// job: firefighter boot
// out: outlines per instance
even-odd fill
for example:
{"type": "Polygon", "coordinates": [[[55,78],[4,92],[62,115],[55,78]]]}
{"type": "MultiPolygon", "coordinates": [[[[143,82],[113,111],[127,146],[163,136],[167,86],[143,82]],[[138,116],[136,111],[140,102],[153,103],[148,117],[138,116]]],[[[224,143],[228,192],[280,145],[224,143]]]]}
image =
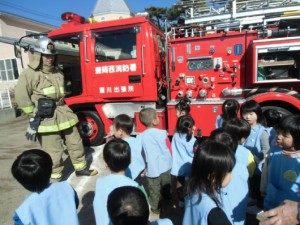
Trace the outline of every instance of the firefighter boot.
{"type": "Polygon", "coordinates": [[[60,172],[55,172],[57,173],[52,173],[50,179],[50,181],[51,183],[61,181],[62,179],[62,173],[60,172]]]}
{"type": "Polygon", "coordinates": [[[90,170],[87,168],[84,169],[79,171],[75,171],[76,176],[93,176],[99,173],[98,172],[97,170],[90,170]]]}

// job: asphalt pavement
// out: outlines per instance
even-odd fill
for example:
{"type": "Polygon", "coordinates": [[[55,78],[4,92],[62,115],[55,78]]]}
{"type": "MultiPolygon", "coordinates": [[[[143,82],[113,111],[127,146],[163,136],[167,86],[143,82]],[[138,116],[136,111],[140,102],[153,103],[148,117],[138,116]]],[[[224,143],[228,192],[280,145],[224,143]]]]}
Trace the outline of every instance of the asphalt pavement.
{"type": "MultiPolygon", "coordinates": [[[[34,148],[40,148],[39,143],[27,141],[25,137],[25,133],[28,123],[28,118],[25,116],[21,116],[10,122],[0,124],[0,163],[1,167],[0,180],[0,225],[11,225],[15,209],[20,205],[25,198],[30,192],[24,189],[13,177],[10,170],[13,162],[19,154],[26,150],[34,148]]],[[[107,174],[108,170],[104,165],[102,155],[103,146],[104,145],[90,148],[86,147],[85,149],[88,163],[90,167],[98,170],[99,174],[92,177],[76,177],[67,153],[63,155],[65,168],[63,169],[64,177],[74,188],[77,191],[80,201],[78,212],[81,225],[94,225],[95,223],[92,205],[96,181],[100,177],[107,174]]]]}

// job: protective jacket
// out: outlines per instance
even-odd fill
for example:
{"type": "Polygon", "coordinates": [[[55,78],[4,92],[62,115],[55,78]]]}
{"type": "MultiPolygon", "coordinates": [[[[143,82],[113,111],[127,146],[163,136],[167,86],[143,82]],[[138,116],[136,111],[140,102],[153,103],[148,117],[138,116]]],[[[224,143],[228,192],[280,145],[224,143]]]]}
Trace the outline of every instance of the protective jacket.
{"type": "Polygon", "coordinates": [[[24,70],[21,74],[19,78],[17,86],[15,91],[16,101],[20,109],[27,114],[32,114],[33,116],[37,113],[38,101],[41,98],[52,99],[56,102],[56,107],[52,118],[44,118],[41,123],[38,129],[38,133],[43,133],[56,132],[67,129],[75,125],[78,121],[77,117],[68,106],[63,103],[63,99],[65,95],[64,86],[64,77],[61,71],[57,67],[44,65],[44,66],[34,69],[30,67],[24,70]]]}

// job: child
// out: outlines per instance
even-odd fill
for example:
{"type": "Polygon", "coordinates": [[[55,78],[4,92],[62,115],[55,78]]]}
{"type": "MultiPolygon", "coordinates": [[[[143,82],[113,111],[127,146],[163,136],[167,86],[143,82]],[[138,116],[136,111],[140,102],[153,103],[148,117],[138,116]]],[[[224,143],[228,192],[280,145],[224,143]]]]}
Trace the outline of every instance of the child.
{"type": "MultiPolygon", "coordinates": [[[[281,120],[282,115],[275,109],[268,109],[263,112],[263,113],[265,117],[267,125],[266,131],[268,132],[269,136],[270,151],[272,148],[272,151],[281,151],[281,149],[276,143],[276,131],[274,127],[275,127],[277,123],[281,120]]],[[[262,170],[261,180],[260,187],[260,191],[262,196],[265,196],[266,194],[267,182],[268,177],[267,179],[268,171],[267,173],[268,161],[268,156],[267,154],[262,170]]]]}
{"type": "Polygon", "coordinates": [[[195,126],[194,128],[195,123],[193,119],[190,115],[183,115],[178,118],[175,132],[172,141],[171,145],[172,143],[173,160],[171,172],[172,178],[172,186],[171,184],[172,192],[173,206],[174,208],[178,207],[179,199],[178,201],[177,185],[178,181],[183,187],[185,179],[190,175],[190,171],[191,165],[194,155],[193,149],[196,142],[197,141],[193,135],[195,126]]]}
{"type": "Polygon", "coordinates": [[[158,116],[156,112],[153,108],[145,108],[140,111],[140,120],[143,125],[146,126],[146,130],[141,133],[137,137],[141,142],[145,153],[146,167],[146,175],[148,183],[151,211],[156,214],[160,213],[159,205],[160,195],[161,191],[167,195],[170,195],[170,188],[171,178],[170,171],[172,164],[171,148],[169,139],[166,131],[155,128],[155,126],[159,125],[159,120],[158,116]]]}
{"type": "Polygon", "coordinates": [[[242,119],[237,118],[229,121],[226,121],[223,125],[223,129],[227,131],[231,136],[236,138],[238,142],[238,147],[236,151],[236,160],[243,164],[247,165],[249,177],[253,175],[256,165],[254,159],[254,157],[250,150],[246,148],[242,145],[248,137],[249,136],[251,131],[251,127],[249,123],[246,121],[242,119]]]}
{"type": "Polygon", "coordinates": [[[237,100],[233,99],[228,99],[224,101],[222,105],[222,114],[217,116],[215,126],[217,128],[223,127],[222,126],[224,122],[232,119],[237,118],[237,117],[239,110],[240,106],[237,100]]]}
{"type": "Polygon", "coordinates": [[[252,198],[257,200],[257,207],[253,205],[253,208],[248,208],[247,211],[250,214],[255,214],[261,210],[263,201],[261,197],[260,189],[261,175],[262,168],[265,158],[268,153],[270,147],[269,144],[269,137],[265,127],[265,120],[260,105],[254,100],[250,100],[243,103],[241,107],[241,117],[249,123],[251,127],[251,132],[249,136],[243,144],[243,146],[249,149],[252,153],[257,166],[255,170],[253,175],[250,180],[250,193],[252,198]]]}
{"type": "Polygon", "coordinates": [[[134,180],[141,185],[144,183],[141,175],[145,168],[145,164],[144,160],[142,156],[142,146],[140,142],[135,138],[130,136],[130,133],[131,135],[133,129],[133,125],[134,125],[132,120],[128,115],[124,114],[119,114],[121,115],[116,116],[114,120],[113,121],[113,135],[117,138],[121,138],[127,142],[129,144],[131,151],[132,160],[127,170],[126,171],[126,176],[134,180]]]}
{"type": "Polygon", "coordinates": [[[264,111],[263,114],[266,120],[267,127],[273,127],[278,123],[281,118],[281,113],[275,109],[268,109],[264,111]]]}
{"type": "Polygon", "coordinates": [[[177,118],[184,115],[188,115],[190,112],[190,105],[191,101],[187,98],[182,98],[184,99],[180,99],[180,101],[175,105],[176,113],[177,118]]]}
{"type": "Polygon", "coordinates": [[[199,224],[204,225],[208,224],[213,225],[228,225],[232,223],[221,208],[221,204],[218,195],[222,187],[226,187],[230,181],[232,170],[235,164],[235,158],[233,153],[227,146],[217,142],[211,141],[204,141],[199,148],[194,157],[191,170],[191,177],[187,184],[187,195],[185,199],[185,211],[183,221],[183,225],[199,224]]]}
{"type": "Polygon", "coordinates": [[[264,201],[264,209],[270,209],[274,208],[278,206],[286,199],[295,201],[300,202],[299,188],[300,182],[300,115],[290,115],[282,119],[275,127],[277,133],[276,136],[277,145],[281,148],[281,152],[273,148],[270,151],[267,171],[268,173],[268,178],[266,195],[264,201]]]}
{"type": "Polygon", "coordinates": [[[78,198],[74,189],[65,181],[63,182],[49,183],[50,178],[52,171],[52,161],[49,154],[41,150],[33,149],[22,152],[22,154],[17,157],[12,166],[11,170],[14,177],[24,188],[32,192],[17,209],[13,218],[15,225],[32,224],[47,224],[64,225],[66,224],[79,225],[78,216],[77,217],[78,198]]]}
{"type": "Polygon", "coordinates": [[[260,105],[254,100],[251,100],[244,102],[241,107],[241,117],[249,123],[251,127],[251,132],[249,136],[243,144],[243,146],[247,148],[251,151],[254,156],[255,161],[258,165],[257,171],[256,169],[256,174],[260,174],[265,155],[266,155],[269,149],[268,133],[267,132],[265,126],[264,128],[265,122],[265,121],[260,105]]]}
{"type": "Polygon", "coordinates": [[[273,127],[279,122],[281,118],[281,114],[275,109],[268,109],[264,111],[263,114],[266,120],[267,125],[267,129],[266,129],[269,135],[269,142],[270,146],[275,146],[276,144],[276,137],[275,139],[276,132],[274,128],[273,127]]]}
{"type": "Polygon", "coordinates": [[[128,167],[131,159],[130,148],[129,144],[125,141],[121,139],[113,139],[106,144],[105,145],[103,151],[103,156],[104,160],[108,167],[111,172],[108,176],[101,177],[97,180],[96,185],[95,195],[93,203],[94,211],[95,216],[97,225],[109,225],[110,223],[109,217],[107,211],[107,200],[109,193],[113,190],[118,187],[125,186],[133,186],[138,187],[138,184],[136,182],[125,176],[125,171],[128,167]]]}
{"type": "MultiPolygon", "coordinates": [[[[228,132],[221,128],[220,128],[213,131],[208,139],[222,143],[229,147],[235,155],[236,163],[232,171],[232,178],[229,184],[224,188],[222,188],[221,196],[223,197],[223,208],[229,218],[232,218],[233,224],[238,225],[236,224],[242,225],[245,223],[248,198],[248,181],[249,175],[247,167],[248,165],[247,157],[245,157],[249,155],[249,150],[242,148],[238,148],[238,142],[235,136],[230,135],[228,132]],[[238,191],[236,190],[238,186],[238,191]]],[[[250,132],[250,126],[249,128],[249,134],[250,132]]],[[[231,121],[227,121],[228,123],[231,121]]]]}
{"type": "Polygon", "coordinates": [[[149,224],[148,222],[149,214],[149,207],[145,196],[142,191],[138,188],[130,186],[124,186],[115,189],[109,194],[107,204],[107,209],[108,213],[113,225],[156,225],[172,225],[173,223],[168,219],[160,219],[149,224]]]}

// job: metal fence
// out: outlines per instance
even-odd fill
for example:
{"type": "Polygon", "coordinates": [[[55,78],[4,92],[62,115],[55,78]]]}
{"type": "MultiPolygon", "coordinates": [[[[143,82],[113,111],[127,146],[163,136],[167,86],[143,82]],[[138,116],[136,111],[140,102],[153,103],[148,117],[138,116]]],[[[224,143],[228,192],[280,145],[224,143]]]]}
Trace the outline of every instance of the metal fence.
{"type": "Polygon", "coordinates": [[[8,108],[12,108],[12,104],[10,94],[9,89],[0,89],[0,110],[3,109],[8,108]]]}

